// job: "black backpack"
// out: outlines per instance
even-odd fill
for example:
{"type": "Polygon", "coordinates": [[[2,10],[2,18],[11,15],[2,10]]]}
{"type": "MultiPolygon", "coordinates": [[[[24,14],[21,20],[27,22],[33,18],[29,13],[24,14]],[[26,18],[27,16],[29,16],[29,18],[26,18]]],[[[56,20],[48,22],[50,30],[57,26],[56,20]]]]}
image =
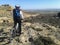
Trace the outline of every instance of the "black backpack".
{"type": "Polygon", "coordinates": [[[13,9],[13,17],[16,18],[20,17],[20,11],[20,10],[15,11],[17,10],[15,9],[13,9]],[[17,14],[18,12],[19,14],[17,14]]]}

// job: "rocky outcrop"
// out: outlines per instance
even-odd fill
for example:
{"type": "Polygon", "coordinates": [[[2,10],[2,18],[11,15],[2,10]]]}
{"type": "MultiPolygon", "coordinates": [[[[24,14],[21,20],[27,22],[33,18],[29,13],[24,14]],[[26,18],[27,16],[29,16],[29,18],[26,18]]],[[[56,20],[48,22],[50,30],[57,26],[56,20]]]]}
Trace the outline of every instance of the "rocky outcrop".
{"type": "MultiPolygon", "coordinates": [[[[51,16],[42,16],[42,15],[36,14],[36,15],[35,14],[33,15],[28,13],[28,14],[24,13],[25,15],[24,16],[25,16],[25,19],[23,20],[23,23],[22,23],[22,32],[21,35],[18,37],[18,36],[14,37],[14,38],[11,37],[11,33],[10,33],[10,30],[12,30],[13,24],[12,20],[9,19],[12,19],[12,18],[9,18],[10,16],[7,14],[4,13],[5,15],[2,16],[3,17],[3,19],[1,18],[1,20],[4,20],[4,21],[0,21],[3,22],[3,23],[0,25],[1,27],[0,27],[0,45],[60,45],[60,27],[59,27],[59,24],[60,22],[57,22],[58,19],[55,19],[54,17],[51,17],[51,16]],[[9,22],[7,25],[6,20],[8,20],[9,22]],[[4,19],[4,16],[6,17],[8,17],[8,19],[6,18],[4,19]],[[49,18],[47,19],[47,18],[49,18]],[[58,25],[56,26],[56,25],[58,25]],[[8,16],[7,15],[8,15],[8,16]],[[31,15],[32,15],[32,16],[31,15]],[[6,20],[5,20],[6,19],[6,20]],[[10,21],[9,20],[10,20],[10,21]],[[57,23],[58,23],[58,24],[57,23]],[[2,28],[3,27],[3,28],[2,28]]],[[[5,5],[5,6],[8,6],[8,5],[5,5]]],[[[3,5],[4,6],[4,5],[3,5]]],[[[8,12],[7,12],[8,13],[8,12]]],[[[11,14],[10,14],[11,15],[11,14]]]]}

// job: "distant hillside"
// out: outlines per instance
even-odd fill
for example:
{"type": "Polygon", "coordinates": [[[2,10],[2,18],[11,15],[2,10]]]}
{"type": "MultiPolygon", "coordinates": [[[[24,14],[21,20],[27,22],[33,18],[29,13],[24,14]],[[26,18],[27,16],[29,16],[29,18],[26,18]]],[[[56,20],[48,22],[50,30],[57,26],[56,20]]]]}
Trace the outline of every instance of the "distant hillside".
{"type": "Polygon", "coordinates": [[[42,9],[38,10],[40,9],[37,9],[33,10],[35,9],[31,9],[29,10],[25,10],[26,12],[33,13],[41,13],[39,14],[43,13],[45,14],[48,13],[55,13],[60,12],[60,9],[42,9]]]}
{"type": "Polygon", "coordinates": [[[41,11],[44,12],[56,11],[60,11],[60,9],[28,9],[30,10],[26,10],[24,11],[34,12],[38,12],[36,11],[41,12],[41,11]]]}
{"type": "Polygon", "coordinates": [[[10,10],[12,10],[12,6],[9,5],[9,4],[5,4],[0,6],[0,10],[12,11],[10,10]]]}

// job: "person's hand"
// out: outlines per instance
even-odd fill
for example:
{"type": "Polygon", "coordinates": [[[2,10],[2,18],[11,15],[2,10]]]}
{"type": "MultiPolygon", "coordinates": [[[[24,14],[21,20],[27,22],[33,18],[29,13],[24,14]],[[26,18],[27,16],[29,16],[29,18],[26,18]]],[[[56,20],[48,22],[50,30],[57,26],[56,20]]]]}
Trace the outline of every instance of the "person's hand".
{"type": "Polygon", "coordinates": [[[21,22],[24,22],[22,19],[21,22]]]}
{"type": "Polygon", "coordinates": [[[21,18],[21,20],[24,20],[24,18],[21,18]]]}
{"type": "Polygon", "coordinates": [[[21,20],[23,20],[22,18],[21,20]]]}
{"type": "Polygon", "coordinates": [[[25,19],[21,19],[21,22],[25,22],[23,20],[25,19]]]}

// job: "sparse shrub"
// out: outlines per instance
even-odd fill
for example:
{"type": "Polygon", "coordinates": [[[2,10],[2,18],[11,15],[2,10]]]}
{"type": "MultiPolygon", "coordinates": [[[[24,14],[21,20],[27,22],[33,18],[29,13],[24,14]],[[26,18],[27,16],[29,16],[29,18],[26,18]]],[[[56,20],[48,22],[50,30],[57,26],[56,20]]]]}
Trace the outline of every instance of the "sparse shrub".
{"type": "Polygon", "coordinates": [[[40,28],[36,28],[32,26],[31,26],[31,28],[37,31],[41,31],[44,30],[40,28]]]}
{"type": "Polygon", "coordinates": [[[32,26],[29,27],[35,30],[36,29],[32,26]]]}
{"type": "Polygon", "coordinates": [[[3,20],[3,23],[5,23],[5,20],[3,20]]]}
{"type": "Polygon", "coordinates": [[[4,28],[1,28],[0,31],[0,33],[4,32],[4,28]]]}
{"type": "MultiPolygon", "coordinates": [[[[33,17],[25,18],[28,20],[24,20],[27,22],[36,23],[46,23],[50,25],[55,26],[55,27],[59,25],[60,27],[60,19],[58,18],[54,18],[56,17],[51,16],[48,14],[49,15],[45,15],[41,16],[39,15],[35,17],[33,17]],[[42,18],[39,17],[44,17],[42,18]]],[[[53,15],[53,14],[52,13],[52,15],[53,15]]]]}
{"type": "Polygon", "coordinates": [[[42,26],[44,27],[48,27],[48,25],[43,24],[42,26]]]}
{"type": "Polygon", "coordinates": [[[37,31],[43,31],[43,29],[39,28],[34,29],[37,31]]]}
{"type": "Polygon", "coordinates": [[[35,40],[33,41],[34,45],[56,45],[53,40],[49,37],[46,37],[40,36],[35,40]]]}
{"type": "Polygon", "coordinates": [[[52,28],[48,27],[47,28],[48,30],[52,30],[52,28]]]}

